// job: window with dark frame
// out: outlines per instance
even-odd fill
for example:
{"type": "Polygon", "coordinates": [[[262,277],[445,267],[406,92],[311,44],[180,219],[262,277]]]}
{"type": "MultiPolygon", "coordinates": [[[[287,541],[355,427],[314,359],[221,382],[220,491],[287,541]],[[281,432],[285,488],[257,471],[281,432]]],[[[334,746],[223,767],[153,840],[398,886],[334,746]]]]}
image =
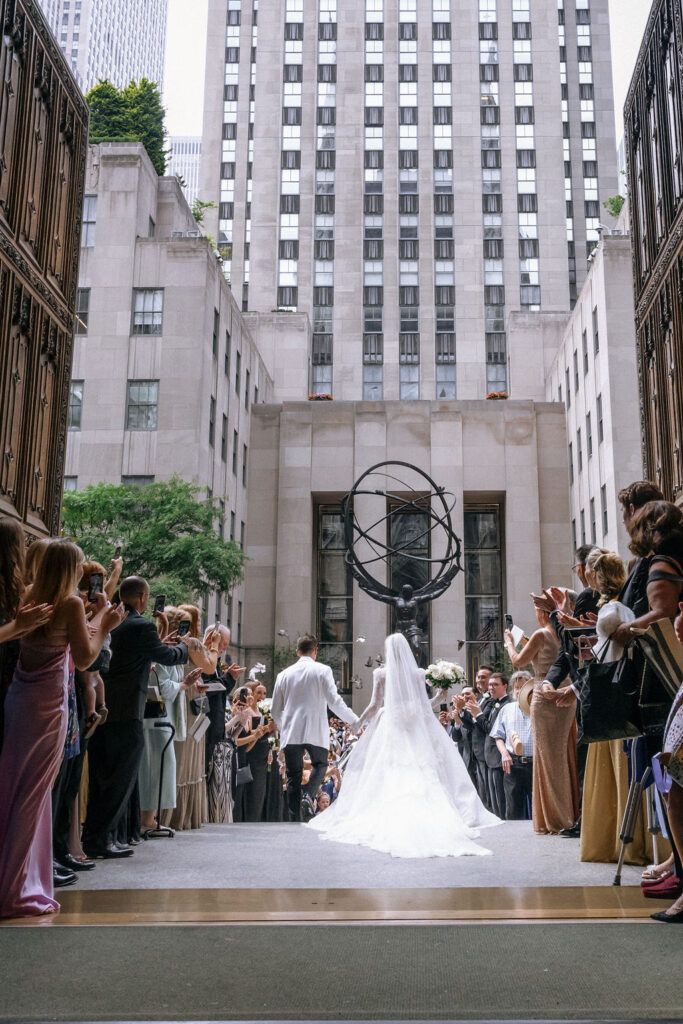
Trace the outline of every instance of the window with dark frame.
{"type": "Polygon", "coordinates": [[[480,664],[494,664],[502,658],[503,570],[503,507],[497,503],[465,503],[464,512],[465,606],[467,652],[467,677],[473,679],[480,664]]]}
{"type": "Polygon", "coordinates": [[[158,421],[158,399],[159,381],[147,380],[129,380],[127,386],[127,397],[125,430],[156,430],[158,421]]]}
{"type": "Polygon", "coordinates": [[[237,475],[238,456],[239,442],[238,436],[238,432],[236,429],[233,433],[233,440],[232,463],[232,471],[233,475],[237,475]]]}
{"type": "Polygon", "coordinates": [[[83,336],[88,334],[88,329],[90,305],[90,288],[79,288],[77,291],[77,298],[75,328],[75,334],[78,336],[83,336]]]}
{"type": "Polygon", "coordinates": [[[209,424],[209,446],[214,448],[215,442],[215,428],[216,406],[216,400],[214,396],[210,396],[209,424]]]}
{"type": "Polygon", "coordinates": [[[346,545],[344,533],[344,519],[338,505],[318,505],[316,520],[317,592],[316,631],[320,641],[319,659],[331,666],[341,693],[350,694],[352,690],[351,678],[353,669],[353,581],[350,567],[346,559],[346,545]]]}
{"type": "Polygon", "coordinates": [[[84,385],[84,380],[75,380],[71,382],[70,389],[68,416],[68,431],[81,431],[84,385]]]}
{"type": "Polygon", "coordinates": [[[218,355],[220,322],[220,315],[218,310],[214,308],[214,316],[212,340],[212,351],[213,357],[217,359],[218,355]]]}
{"type": "Polygon", "coordinates": [[[228,432],[228,419],[227,415],[223,414],[222,419],[221,446],[221,458],[223,462],[227,462],[228,432]]]}
{"type": "Polygon", "coordinates": [[[163,320],[163,301],[164,293],[163,289],[133,289],[133,309],[131,331],[131,335],[153,335],[157,336],[162,334],[163,320]]]}

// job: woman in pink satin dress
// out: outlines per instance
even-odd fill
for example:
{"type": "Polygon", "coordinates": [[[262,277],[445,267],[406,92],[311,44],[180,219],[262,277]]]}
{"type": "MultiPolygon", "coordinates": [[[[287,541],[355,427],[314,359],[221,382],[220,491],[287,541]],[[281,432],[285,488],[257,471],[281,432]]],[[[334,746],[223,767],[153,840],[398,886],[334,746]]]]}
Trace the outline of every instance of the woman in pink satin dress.
{"type": "Polygon", "coordinates": [[[67,688],[70,652],[76,667],[84,671],[94,661],[109,631],[121,622],[123,609],[104,608],[88,629],[83,602],[76,596],[83,558],[82,550],[70,541],[53,541],[45,551],[35,582],[26,597],[37,604],[44,602],[54,607],[50,623],[28,634],[22,641],[19,659],[5,702],[4,744],[0,758],[0,917],[30,916],[53,912],[60,908],[53,896],[51,813],[51,788],[62,759],[67,723],[67,688]]]}

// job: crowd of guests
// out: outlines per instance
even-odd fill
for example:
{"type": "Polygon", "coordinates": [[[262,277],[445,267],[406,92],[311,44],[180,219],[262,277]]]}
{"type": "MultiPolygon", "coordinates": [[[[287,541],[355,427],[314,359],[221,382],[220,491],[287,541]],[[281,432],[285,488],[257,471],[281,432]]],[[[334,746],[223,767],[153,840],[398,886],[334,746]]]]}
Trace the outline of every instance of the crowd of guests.
{"type": "MultiPolygon", "coordinates": [[[[189,603],[148,612],[150,586],[139,576],[122,577],[123,559],[115,556],[107,570],[67,540],[37,540],[27,550],[20,525],[0,519],[0,713],[4,721],[0,759],[0,917],[40,914],[58,909],[53,888],[75,883],[78,872],[93,870],[99,858],[130,858],[141,839],[208,823],[291,821],[287,798],[287,768],[265,688],[257,673],[241,683],[245,668],[229,660],[230,629],[218,623],[201,632],[199,608],[189,603]]],[[[634,642],[638,631],[661,619],[675,620],[676,637],[683,644],[683,512],[645,480],[624,489],[619,496],[634,558],[627,568],[618,554],[586,544],[578,550],[573,568],[584,589],[556,585],[531,596],[538,627],[518,643],[510,629],[503,636],[512,676],[481,664],[472,686],[464,686],[447,704],[445,691],[432,700],[440,721],[457,746],[482,801],[498,818],[531,820],[535,832],[579,838],[583,861],[616,861],[629,778],[627,750],[623,740],[580,743],[581,708],[577,700],[580,667],[589,661],[616,662],[626,653],[637,667],[643,716],[641,756],[653,760],[670,787],[659,802],[662,830],[671,842],[672,856],[644,871],[643,888],[646,896],[674,899],[673,906],[655,917],[683,922],[683,685],[674,700],[634,642]]],[[[327,765],[321,748],[304,754],[301,769],[302,819],[324,812],[340,793],[344,765],[359,735],[339,718],[331,718],[327,765]]],[[[630,861],[644,863],[647,834],[643,822],[630,850],[630,861]]]]}
{"type": "MultiPolygon", "coordinates": [[[[508,658],[515,671],[510,680],[485,665],[478,668],[474,688],[464,687],[439,718],[459,748],[481,799],[492,812],[505,819],[531,818],[534,832],[580,839],[580,856],[583,861],[617,861],[621,844],[620,832],[632,774],[654,759],[653,777],[661,780],[663,795],[658,802],[661,832],[671,841],[672,855],[660,864],[651,864],[643,874],[643,893],[650,898],[674,899],[673,907],[653,917],[668,922],[683,921],[683,877],[679,854],[683,849],[683,685],[672,703],[672,696],[635,641],[639,633],[661,619],[675,620],[676,642],[683,643],[683,510],[664,500],[658,486],[639,480],[618,494],[633,556],[628,568],[617,553],[589,545],[579,548],[573,568],[584,588],[578,593],[569,587],[551,587],[531,596],[539,628],[516,644],[511,630],[503,635],[508,658]],[[594,661],[607,665],[629,658],[638,687],[638,712],[643,735],[637,746],[638,764],[630,764],[631,745],[620,739],[581,743],[577,723],[581,723],[578,681],[580,667],[594,661]]],[[[647,850],[646,818],[643,814],[626,859],[643,864],[647,850]]]]}
{"type": "MultiPolygon", "coordinates": [[[[68,540],[36,540],[26,550],[23,529],[12,519],[0,519],[0,856],[0,917],[42,914],[59,909],[53,890],[76,883],[79,872],[94,870],[97,860],[130,858],[141,840],[209,823],[287,821],[285,764],[263,683],[256,677],[238,683],[246,669],[226,659],[231,631],[219,622],[201,632],[199,607],[189,603],[148,612],[150,587],[139,575],[122,578],[123,558],[113,557],[108,568],[87,559],[76,544],[68,540]]],[[[350,747],[351,735],[334,723],[330,735],[330,763],[312,797],[311,813],[320,813],[336,797],[342,778],[334,762],[350,747]]],[[[303,785],[308,785],[312,767],[309,757],[303,763],[303,785]]]]}

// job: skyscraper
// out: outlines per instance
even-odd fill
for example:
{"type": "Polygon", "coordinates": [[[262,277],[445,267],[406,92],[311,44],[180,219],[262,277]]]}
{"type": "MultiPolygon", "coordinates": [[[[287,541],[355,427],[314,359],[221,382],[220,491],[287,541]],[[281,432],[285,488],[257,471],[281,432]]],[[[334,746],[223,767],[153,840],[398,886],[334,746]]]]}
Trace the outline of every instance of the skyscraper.
{"type": "Polygon", "coordinates": [[[42,0],[42,5],[47,19],[83,91],[87,92],[101,79],[107,79],[120,88],[135,80],[146,77],[162,86],[163,80],[168,0],[54,0],[42,0]]]}
{"type": "Polygon", "coordinates": [[[186,199],[191,206],[197,198],[199,194],[202,141],[200,137],[188,136],[169,136],[167,141],[170,148],[170,154],[166,174],[178,176],[182,182],[181,186],[186,199]]]}
{"type": "MultiPolygon", "coordinates": [[[[510,311],[568,311],[586,275],[586,257],[599,238],[602,201],[617,191],[607,0],[399,0],[275,0],[260,23],[257,0],[209,0],[201,199],[219,204],[205,216],[207,227],[230,257],[225,267],[244,311],[298,310],[311,317],[310,380],[301,380],[300,398],[310,389],[345,399],[477,398],[509,387],[507,322],[510,311]]],[[[522,381],[515,381],[515,397],[524,397],[522,381]]]]}

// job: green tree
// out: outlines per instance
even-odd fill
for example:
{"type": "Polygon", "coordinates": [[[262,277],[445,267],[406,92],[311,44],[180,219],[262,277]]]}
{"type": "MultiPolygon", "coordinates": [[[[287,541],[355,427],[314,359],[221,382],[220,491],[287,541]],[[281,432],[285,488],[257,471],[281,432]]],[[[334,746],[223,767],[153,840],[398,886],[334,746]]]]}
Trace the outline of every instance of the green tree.
{"type": "Polygon", "coordinates": [[[212,209],[217,207],[216,203],[212,201],[206,202],[196,198],[193,203],[191,208],[192,214],[197,224],[201,226],[203,221],[204,215],[207,209],[212,209]]]}
{"type": "Polygon", "coordinates": [[[63,528],[67,536],[73,537],[88,557],[107,565],[117,544],[121,543],[125,575],[141,575],[149,581],[155,593],[165,593],[169,604],[200,598],[206,589],[227,593],[242,579],[245,557],[237,543],[224,541],[215,530],[216,509],[213,501],[197,500],[200,492],[198,487],[174,477],[171,481],[151,483],[142,487],[106,484],[102,483],[79,492],[65,492],[63,504],[63,528]]]}
{"type": "Polygon", "coordinates": [[[164,124],[165,111],[162,105],[160,93],[155,83],[144,78],[138,83],[131,81],[125,89],[119,90],[107,80],[101,81],[85,96],[91,110],[90,133],[90,142],[95,143],[107,141],[139,141],[143,143],[157,173],[162,176],[166,171],[167,153],[165,149],[166,130],[164,124]]]}
{"type": "Polygon", "coordinates": [[[107,80],[102,80],[87,94],[86,99],[90,108],[90,142],[95,143],[103,141],[128,140],[135,138],[132,125],[128,103],[122,92],[107,80]]]}
{"type": "Polygon", "coordinates": [[[165,148],[166,130],[164,124],[165,111],[162,105],[160,91],[155,83],[143,77],[138,84],[132,82],[122,91],[129,109],[134,135],[144,144],[151,161],[159,176],[165,173],[167,161],[167,152],[165,148]]]}
{"type": "Polygon", "coordinates": [[[624,196],[618,194],[609,198],[602,203],[604,207],[613,218],[618,218],[626,200],[624,196]]]}

